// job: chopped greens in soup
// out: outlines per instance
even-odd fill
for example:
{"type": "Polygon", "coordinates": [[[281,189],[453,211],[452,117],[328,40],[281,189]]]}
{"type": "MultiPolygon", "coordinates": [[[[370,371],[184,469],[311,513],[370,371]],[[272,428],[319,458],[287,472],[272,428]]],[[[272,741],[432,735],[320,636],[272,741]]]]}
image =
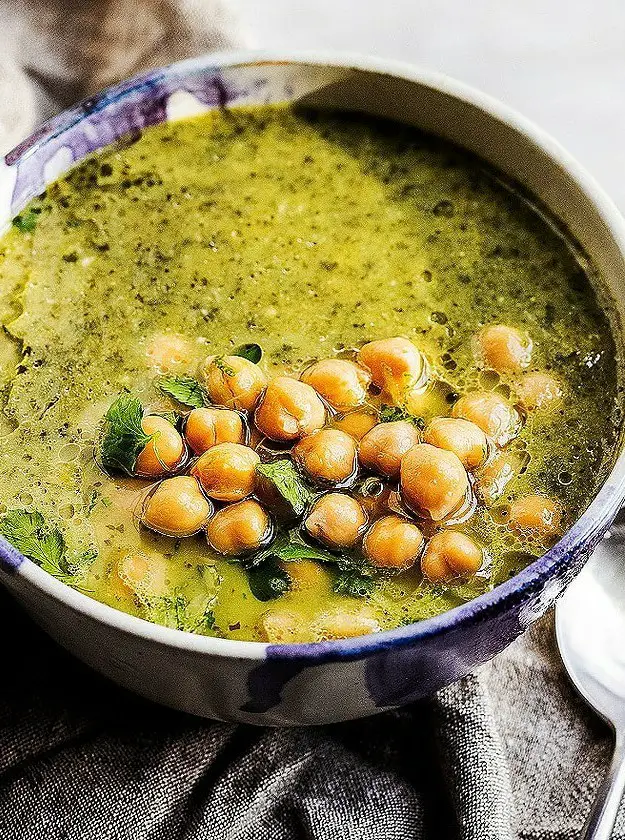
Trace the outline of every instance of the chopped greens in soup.
{"type": "Polygon", "coordinates": [[[471,155],[408,127],[367,117],[266,107],[219,111],[151,129],[85,160],[24,209],[0,243],[0,532],[20,551],[64,582],[111,606],[167,626],[201,634],[284,643],[358,636],[427,618],[469,600],[507,579],[548,549],[586,507],[615,458],[621,414],[616,351],[606,311],[598,301],[592,269],[581,253],[530,204],[471,155]]]}

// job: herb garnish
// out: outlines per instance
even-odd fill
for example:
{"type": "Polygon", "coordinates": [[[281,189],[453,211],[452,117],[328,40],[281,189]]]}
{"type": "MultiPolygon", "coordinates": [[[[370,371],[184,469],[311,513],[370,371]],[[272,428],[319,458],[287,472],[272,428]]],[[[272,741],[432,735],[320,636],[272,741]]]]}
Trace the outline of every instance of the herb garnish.
{"type": "Polygon", "coordinates": [[[95,508],[98,504],[102,504],[102,506],[106,508],[110,507],[111,503],[107,497],[103,496],[97,488],[93,488],[89,501],[86,505],[86,511],[88,515],[92,513],[95,508]]]}
{"type": "Polygon", "coordinates": [[[273,559],[269,559],[260,565],[250,569],[247,572],[250,589],[255,598],[261,601],[268,601],[279,597],[289,590],[291,583],[288,573],[278,565],[277,561],[273,559]]]}
{"type": "Polygon", "coordinates": [[[142,427],[143,408],[139,400],[123,394],[109,408],[104,419],[104,433],[100,446],[101,458],[103,466],[109,469],[121,469],[132,475],[135,468],[138,455],[154,437],[145,433],[142,427]]]}
{"type": "Polygon", "coordinates": [[[273,462],[258,464],[256,468],[257,484],[257,493],[260,499],[273,508],[281,518],[297,518],[302,517],[313,496],[289,459],[280,459],[273,462]]]}
{"type": "Polygon", "coordinates": [[[375,589],[375,583],[372,577],[364,575],[353,569],[340,571],[334,582],[333,589],[335,593],[356,597],[364,597],[372,593],[375,589]]]}
{"type": "Polygon", "coordinates": [[[259,344],[253,343],[247,343],[241,345],[232,351],[232,355],[238,356],[246,359],[256,364],[261,360],[263,351],[259,344]]]}
{"type": "Polygon", "coordinates": [[[362,597],[371,593],[375,587],[374,581],[354,558],[344,553],[334,553],[320,547],[308,543],[297,528],[279,535],[267,548],[263,549],[244,561],[253,594],[260,600],[268,600],[278,597],[290,587],[289,574],[278,564],[305,560],[336,564],[339,570],[334,584],[334,592],[355,597],[362,597]]]}
{"type": "Polygon", "coordinates": [[[145,608],[149,620],[164,626],[188,632],[200,633],[212,630],[215,624],[215,618],[212,606],[212,599],[207,599],[203,597],[190,599],[179,590],[175,590],[172,594],[167,596],[149,597],[139,595],[139,599],[145,608]]]}
{"type": "Polygon", "coordinates": [[[47,523],[41,513],[35,511],[31,512],[20,509],[8,511],[0,524],[0,534],[26,557],[34,562],[47,572],[60,580],[78,589],[76,570],[87,567],[97,556],[97,550],[90,548],[79,554],[70,562],[68,549],[62,533],[58,528],[47,523]]]}
{"type": "Polygon", "coordinates": [[[402,420],[404,420],[411,423],[420,429],[424,429],[426,424],[423,418],[413,415],[401,407],[389,405],[383,405],[380,410],[379,417],[380,422],[392,422],[402,420]]]}
{"type": "Polygon", "coordinates": [[[297,529],[294,529],[278,535],[270,545],[245,560],[244,564],[249,568],[257,566],[270,559],[288,562],[306,559],[342,564],[342,557],[318,546],[311,545],[305,540],[297,529]]]}
{"type": "Polygon", "coordinates": [[[26,212],[14,217],[11,224],[23,233],[28,233],[34,231],[38,222],[38,213],[31,209],[26,212]]]}
{"type": "Polygon", "coordinates": [[[156,383],[156,387],[163,393],[173,398],[181,404],[195,408],[204,407],[207,403],[204,392],[199,383],[194,378],[183,376],[166,376],[159,379],[156,383]]]}

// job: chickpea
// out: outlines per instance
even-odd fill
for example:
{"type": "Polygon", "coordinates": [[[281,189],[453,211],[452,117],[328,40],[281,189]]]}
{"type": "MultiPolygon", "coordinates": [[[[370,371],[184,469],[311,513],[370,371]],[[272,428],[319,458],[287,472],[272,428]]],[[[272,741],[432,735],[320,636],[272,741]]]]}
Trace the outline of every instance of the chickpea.
{"type": "Polygon", "coordinates": [[[127,597],[133,594],[158,596],[166,593],[168,589],[169,561],[162,556],[151,556],[138,552],[126,555],[118,561],[117,568],[112,571],[109,581],[115,581],[124,588],[116,593],[127,597]]]}
{"type": "Polygon", "coordinates": [[[406,504],[418,514],[427,516],[436,522],[447,517],[459,508],[469,492],[469,481],[465,468],[456,454],[427,444],[417,444],[402,459],[400,471],[400,483],[402,498],[406,504]]]}
{"type": "Polygon", "coordinates": [[[338,484],[344,483],[355,475],[357,464],[357,456],[356,443],[352,437],[338,429],[326,428],[318,431],[301,439],[292,450],[292,457],[294,461],[306,474],[310,479],[316,482],[338,484]]]}
{"type": "Polygon", "coordinates": [[[190,536],[200,531],[205,525],[213,510],[211,503],[205,498],[195,478],[187,476],[176,476],[162,481],[153,493],[148,496],[144,503],[141,518],[142,523],[152,530],[165,535],[179,538],[190,536]]]}
{"type": "Polygon", "coordinates": [[[464,395],[454,404],[452,411],[453,417],[468,420],[474,423],[499,446],[503,446],[515,437],[521,429],[521,419],[517,410],[501,396],[493,392],[472,392],[464,395]]]}
{"type": "Polygon", "coordinates": [[[487,460],[489,449],[487,437],[480,427],[470,421],[459,418],[437,417],[432,420],[425,431],[423,438],[424,442],[456,454],[467,470],[473,470],[481,466],[487,460]]]}
{"type": "Polygon", "coordinates": [[[203,454],[192,468],[191,474],[198,479],[205,493],[210,497],[221,501],[232,502],[241,500],[253,493],[255,481],[255,469],[260,460],[258,454],[249,447],[234,443],[223,443],[212,447],[203,454]]]}
{"type": "Polygon", "coordinates": [[[362,410],[356,410],[342,415],[334,419],[333,423],[334,427],[350,435],[356,440],[361,440],[378,422],[377,417],[374,413],[362,410]]]}
{"type": "Polygon", "coordinates": [[[543,537],[551,536],[559,532],[561,524],[561,508],[556,502],[546,497],[536,495],[530,495],[516,500],[511,504],[508,523],[511,529],[521,534],[533,534],[543,537]]]}
{"type": "Polygon", "coordinates": [[[247,359],[237,356],[210,356],[199,369],[199,376],[211,400],[215,404],[238,410],[252,412],[256,406],[267,383],[267,379],[260,367],[247,359]]]}
{"type": "Polygon", "coordinates": [[[399,474],[402,457],[414,446],[420,442],[420,432],[412,423],[402,420],[384,423],[379,423],[364,436],[359,445],[359,459],[362,466],[371,471],[395,479],[399,474]]]}
{"type": "Polygon", "coordinates": [[[403,376],[421,378],[425,363],[423,355],[413,343],[407,339],[400,337],[381,339],[367,343],[360,349],[359,360],[363,366],[370,369],[373,383],[380,388],[386,390],[389,383],[393,383],[403,376]]]}
{"type": "Polygon", "coordinates": [[[313,364],[302,373],[301,380],[310,386],[325,399],[328,404],[338,411],[345,411],[362,405],[366,398],[371,376],[368,371],[351,361],[340,359],[324,359],[313,364]]]}
{"type": "Polygon", "coordinates": [[[152,336],[146,347],[146,356],[150,365],[162,373],[168,372],[177,368],[184,364],[189,365],[193,359],[193,351],[190,343],[180,335],[172,334],[157,334],[152,336]]]}
{"type": "Polygon", "coordinates": [[[279,376],[269,383],[255,413],[255,421],[258,428],[266,437],[276,441],[284,441],[295,440],[309,434],[323,427],[325,423],[325,407],[316,392],[310,385],[290,377],[279,376]]]}
{"type": "Polygon", "coordinates": [[[201,455],[210,448],[221,443],[227,442],[243,444],[245,440],[245,428],[241,416],[235,411],[217,408],[196,408],[189,413],[185,422],[184,435],[192,451],[197,455],[201,455]]]}
{"type": "Polygon", "coordinates": [[[317,617],[313,625],[319,640],[330,639],[351,638],[380,631],[380,626],[372,609],[366,605],[359,605],[350,609],[341,607],[326,611],[317,617]]]}
{"type": "Polygon", "coordinates": [[[370,528],[365,536],[363,545],[364,553],[370,564],[377,568],[398,571],[410,568],[415,562],[421,551],[424,541],[422,532],[415,524],[401,517],[394,515],[390,515],[377,520],[370,528]]]}
{"type": "Polygon", "coordinates": [[[106,579],[107,591],[112,595],[115,601],[125,600],[133,596],[134,590],[121,574],[121,560],[107,572],[106,579]]]}
{"type": "Polygon", "coordinates": [[[291,561],[282,563],[282,567],[288,574],[291,581],[291,589],[294,591],[316,590],[318,592],[327,586],[328,578],[328,572],[324,569],[320,563],[310,560],[299,560],[295,562],[291,561]]]}
{"type": "Polygon", "coordinates": [[[330,493],[322,496],[314,503],[304,523],[305,528],[309,535],[330,548],[351,548],[356,544],[367,523],[367,516],[361,505],[353,497],[339,493],[330,493]]]}
{"type": "Polygon", "coordinates": [[[258,631],[261,639],[270,643],[284,644],[293,643],[299,640],[301,633],[302,621],[301,617],[290,611],[279,609],[271,609],[261,615],[258,626],[258,631]]]}
{"type": "Polygon", "coordinates": [[[207,532],[207,540],[211,547],[217,552],[226,556],[236,556],[248,553],[261,547],[268,539],[271,533],[271,521],[265,510],[255,500],[245,500],[225,507],[218,511],[208,523],[207,532]]]}
{"type": "Polygon", "coordinates": [[[433,583],[447,582],[459,577],[467,577],[476,573],[481,569],[484,559],[482,548],[470,537],[460,532],[448,530],[440,532],[434,535],[428,543],[421,561],[421,568],[424,576],[433,583]]]}
{"type": "Polygon", "coordinates": [[[518,388],[519,403],[528,411],[539,410],[551,410],[561,400],[563,393],[560,385],[554,377],[546,373],[535,372],[526,374],[523,378],[518,388]]]}
{"type": "Polygon", "coordinates": [[[363,346],[359,353],[359,362],[371,371],[373,383],[389,396],[394,403],[402,404],[414,394],[423,391],[428,382],[428,365],[424,356],[412,342],[401,337],[373,341],[363,346]]]}
{"type": "Polygon", "coordinates": [[[485,326],[476,337],[477,353],[487,367],[500,373],[517,372],[528,367],[531,361],[533,345],[530,338],[515,328],[500,324],[485,326]]]}
{"type": "Polygon", "coordinates": [[[507,486],[518,474],[522,466],[520,458],[516,453],[499,452],[475,474],[477,479],[476,486],[477,495],[486,506],[490,506],[503,495],[507,486]]]}
{"type": "Polygon", "coordinates": [[[160,477],[172,471],[180,464],[185,454],[185,449],[183,440],[173,424],[166,419],[156,415],[148,415],[142,419],[141,425],[144,432],[148,435],[153,435],[152,439],[139,454],[136,461],[135,470],[136,474],[149,477],[160,477]]]}

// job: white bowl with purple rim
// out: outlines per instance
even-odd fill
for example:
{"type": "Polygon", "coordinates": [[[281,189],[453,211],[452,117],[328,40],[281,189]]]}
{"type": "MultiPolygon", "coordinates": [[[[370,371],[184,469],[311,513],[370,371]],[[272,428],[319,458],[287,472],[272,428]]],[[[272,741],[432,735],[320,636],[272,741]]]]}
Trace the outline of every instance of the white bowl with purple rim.
{"type": "MultiPolygon", "coordinates": [[[[441,615],[400,628],[354,639],[289,645],[277,645],[200,636],[160,626],[106,606],[56,580],[0,538],[0,578],[51,637],[94,668],[124,686],[157,702],[205,717],[272,725],[317,724],[361,717],[412,702],[465,675],[503,649],[554,603],[605,533],[625,498],[625,454],[621,454],[587,510],[553,548],[519,574],[480,597],[441,615]]],[[[599,186],[560,145],[534,124],[492,98],[447,77],[401,63],[340,53],[235,52],[201,57],[143,74],[109,89],[52,119],[7,155],[0,165],[0,231],[33,198],[81,159],[130,132],[216,107],[303,101],[314,107],[349,109],[403,121],[469,149],[532,194],[577,241],[593,261],[617,313],[613,327],[619,352],[625,341],[625,221],[599,186]]]]}

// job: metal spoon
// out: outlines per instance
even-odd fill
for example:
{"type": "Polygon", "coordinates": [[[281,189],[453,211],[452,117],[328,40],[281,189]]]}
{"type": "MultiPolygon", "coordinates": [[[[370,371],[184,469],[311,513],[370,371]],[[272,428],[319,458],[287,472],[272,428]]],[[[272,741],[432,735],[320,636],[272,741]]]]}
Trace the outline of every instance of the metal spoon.
{"type": "MultiPolygon", "coordinates": [[[[559,601],[556,608],[556,634],[561,657],[572,682],[582,696],[612,728],[615,734],[615,749],[609,769],[599,789],[595,803],[585,827],[584,840],[609,840],[625,788],[625,552],[620,538],[616,535],[600,544],[582,571],[559,601]]],[[[620,514],[621,523],[625,522],[625,517],[620,514]]],[[[612,533],[619,528],[615,523],[612,533]]]]}

